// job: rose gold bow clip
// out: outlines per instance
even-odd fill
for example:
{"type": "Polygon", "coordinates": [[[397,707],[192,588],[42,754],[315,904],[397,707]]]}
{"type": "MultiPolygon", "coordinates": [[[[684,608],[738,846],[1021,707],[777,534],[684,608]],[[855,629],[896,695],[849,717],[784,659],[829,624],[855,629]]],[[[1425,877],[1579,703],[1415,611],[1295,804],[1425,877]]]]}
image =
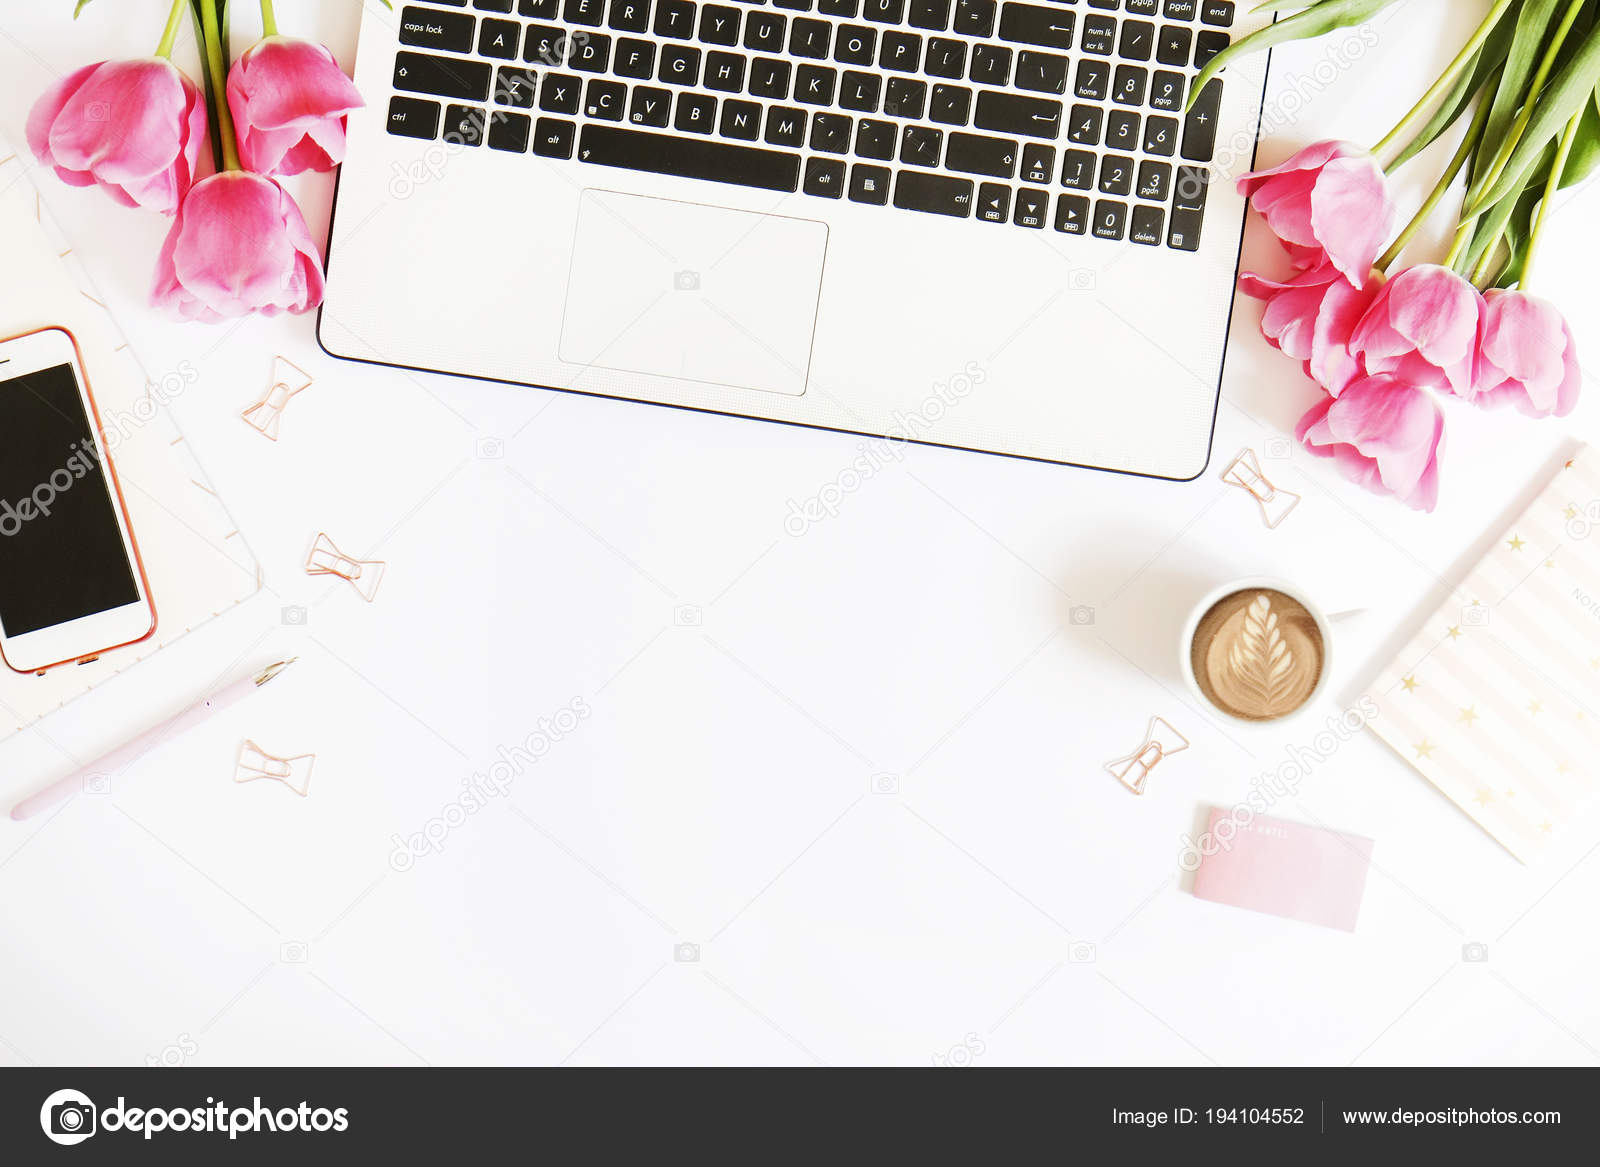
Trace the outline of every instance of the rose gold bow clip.
{"type": "Polygon", "coordinates": [[[243,745],[236,763],[235,783],[243,783],[265,779],[279,781],[297,795],[306,797],[316,755],[310,754],[282,758],[268,754],[252,741],[247,740],[243,745]]]}
{"type": "Polygon", "coordinates": [[[307,575],[334,575],[349,582],[366,602],[372,603],[387,567],[383,561],[360,561],[342,553],[325,533],[318,533],[305,568],[307,575]]]}
{"type": "Polygon", "coordinates": [[[1259,504],[1267,529],[1275,529],[1295,508],[1301,500],[1300,495],[1276,486],[1263,474],[1253,451],[1247,448],[1241,452],[1222,474],[1223,481],[1246,490],[1259,504]]]}
{"type": "Polygon", "coordinates": [[[245,410],[241,416],[250,425],[272,441],[278,441],[282,412],[290,400],[313,383],[313,378],[284,357],[279,356],[274,359],[273,381],[265,396],[258,402],[245,410]]]}
{"type": "Polygon", "coordinates": [[[1145,741],[1135,752],[1109,763],[1104,767],[1134,794],[1142,796],[1151,771],[1165,758],[1189,748],[1189,741],[1169,723],[1160,717],[1151,717],[1145,741]]]}

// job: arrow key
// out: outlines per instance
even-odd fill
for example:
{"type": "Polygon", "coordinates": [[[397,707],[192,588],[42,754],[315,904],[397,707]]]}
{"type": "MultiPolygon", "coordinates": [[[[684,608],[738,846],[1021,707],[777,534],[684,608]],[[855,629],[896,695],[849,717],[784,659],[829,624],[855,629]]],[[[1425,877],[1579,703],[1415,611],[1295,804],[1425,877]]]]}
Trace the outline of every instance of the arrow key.
{"type": "Polygon", "coordinates": [[[984,183],[979,186],[977,209],[977,217],[980,221],[998,223],[1003,223],[1008,221],[1011,191],[1007,186],[996,183],[984,183]]]}
{"type": "Polygon", "coordinates": [[[1045,225],[1050,194],[1046,191],[1030,188],[1022,188],[1018,192],[1013,222],[1017,225],[1041,230],[1045,225]]]}

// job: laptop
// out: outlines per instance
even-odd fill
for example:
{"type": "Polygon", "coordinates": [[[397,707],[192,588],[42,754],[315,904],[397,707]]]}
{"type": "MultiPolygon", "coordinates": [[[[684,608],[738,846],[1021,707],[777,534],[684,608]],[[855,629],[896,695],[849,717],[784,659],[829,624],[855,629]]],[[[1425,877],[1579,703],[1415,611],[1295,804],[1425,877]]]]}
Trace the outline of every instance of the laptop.
{"type": "Polygon", "coordinates": [[[1184,108],[1199,67],[1265,19],[1224,0],[399,0],[365,6],[355,78],[369,106],[351,116],[331,235],[319,343],[337,357],[1178,480],[1197,478],[1208,464],[1245,210],[1231,179],[1253,163],[1267,64],[1256,56],[1230,66],[1184,108]]]}

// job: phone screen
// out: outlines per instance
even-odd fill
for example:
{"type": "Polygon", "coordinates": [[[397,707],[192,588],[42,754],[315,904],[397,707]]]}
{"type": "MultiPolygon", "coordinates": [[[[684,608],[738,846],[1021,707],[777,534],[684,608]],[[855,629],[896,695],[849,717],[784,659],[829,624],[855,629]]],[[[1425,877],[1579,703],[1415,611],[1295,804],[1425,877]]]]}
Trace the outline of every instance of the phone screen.
{"type": "Polygon", "coordinates": [[[0,626],[10,638],[139,602],[140,596],[120,529],[100,451],[72,365],[64,364],[0,381],[0,626]]]}

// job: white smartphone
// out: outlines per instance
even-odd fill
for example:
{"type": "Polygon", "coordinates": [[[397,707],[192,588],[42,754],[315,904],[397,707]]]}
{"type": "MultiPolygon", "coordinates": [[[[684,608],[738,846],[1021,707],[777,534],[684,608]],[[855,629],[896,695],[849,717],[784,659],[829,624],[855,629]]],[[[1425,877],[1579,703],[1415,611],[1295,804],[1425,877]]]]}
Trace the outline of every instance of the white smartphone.
{"type": "Polygon", "coordinates": [[[29,674],[95,657],[101,653],[148,638],[156,628],[156,614],[115,473],[106,455],[99,417],[73,336],[62,328],[50,328],[0,342],[0,656],[11,670],[29,674]]]}

